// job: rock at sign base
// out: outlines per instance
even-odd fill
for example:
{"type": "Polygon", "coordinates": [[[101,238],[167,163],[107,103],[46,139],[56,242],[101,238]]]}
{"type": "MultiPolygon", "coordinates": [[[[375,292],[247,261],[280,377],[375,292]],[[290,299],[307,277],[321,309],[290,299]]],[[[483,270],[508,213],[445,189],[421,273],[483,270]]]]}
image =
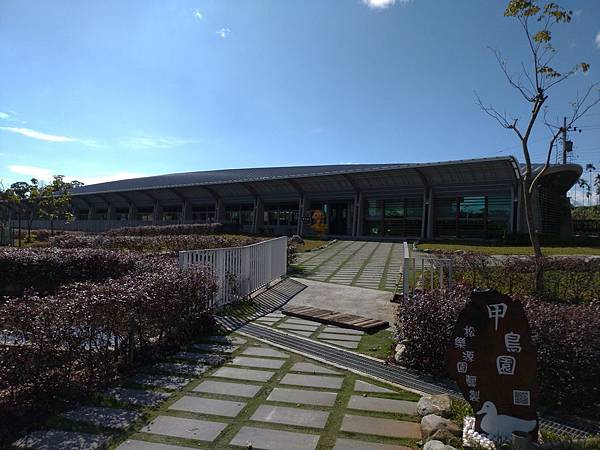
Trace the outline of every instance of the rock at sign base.
{"type": "Polygon", "coordinates": [[[462,429],[455,423],[445,418],[434,414],[430,414],[422,418],[421,423],[421,430],[422,438],[424,442],[431,440],[438,440],[443,442],[447,442],[453,438],[462,436],[462,429]]]}
{"type": "Polygon", "coordinates": [[[456,448],[449,445],[447,445],[442,442],[438,440],[431,440],[427,442],[426,442],[424,446],[423,445],[423,450],[456,450],[456,448]]]}
{"type": "Polygon", "coordinates": [[[294,235],[289,239],[290,243],[298,244],[300,245],[304,244],[304,241],[302,237],[298,235],[294,235]]]}
{"type": "Polygon", "coordinates": [[[419,401],[417,405],[417,413],[422,417],[431,414],[436,414],[447,418],[451,416],[452,412],[452,401],[449,395],[445,394],[439,395],[424,395],[419,401]]]}

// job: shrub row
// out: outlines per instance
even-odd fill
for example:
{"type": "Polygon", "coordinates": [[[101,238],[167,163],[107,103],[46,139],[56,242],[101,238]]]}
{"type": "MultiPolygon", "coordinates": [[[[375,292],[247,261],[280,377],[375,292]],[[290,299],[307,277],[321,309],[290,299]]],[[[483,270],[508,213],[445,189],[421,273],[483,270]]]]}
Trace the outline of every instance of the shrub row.
{"type": "Polygon", "coordinates": [[[93,235],[66,235],[50,238],[52,247],[65,248],[100,248],[118,250],[157,252],[176,252],[184,250],[193,250],[247,245],[257,242],[256,238],[243,236],[221,235],[186,235],[130,236],[93,235]]]}
{"type": "Polygon", "coordinates": [[[98,388],[111,383],[140,363],[154,358],[211,330],[213,326],[212,317],[206,307],[216,288],[212,275],[203,269],[181,271],[171,264],[154,270],[128,274],[114,280],[107,280],[102,283],[74,283],[59,289],[54,295],[45,297],[29,296],[10,300],[0,307],[0,352],[0,442],[17,429],[57,407],[57,402],[64,402],[91,393],[98,388]]]}
{"type": "Polygon", "coordinates": [[[0,253],[0,296],[16,296],[21,295],[23,291],[30,288],[40,293],[45,293],[57,289],[59,285],[74,281],[91,281],[117,277],[133,269],[135,265],[135,259],[131,256],[124,253],[97,249],[73,249],[69,250],[57,249],[31,249],[1,248],[0,253]]]}
{"type": "Polygon", "coordinates": [[[178,235],[206,235],[220,233],[222,226],[220,223],[213,223],[209,224],[182,224],[176,225],[154,226],[126,227],[111,229],[104,234],[111,236],[156,236],[169,235],[173,236],[178,235]]]}
{"type": "MultiPolygon", "coordinates": [[[[522,300],[531,327],[533,341],[537,351],[538,378],[540,385],[540,401],[545,408],[576,413],[584,413],[600,418],[600,388],[598,382],[600,372],[600,304],[594,303],[574,305],[550,303],[529,297],[522,300]]],[[[458,285],[448,292],[433,291],[417,292],[413,298],[407,300],[398,311],[397,324],[399,340],[407,346],[402,356],[404,365],[438,376],[446,376],[446,349],[459,313],[468,300],[470,289],[467,285],[458,285]]]]}
{"type": "MultiPolygon", "coordinates": [[[[534,257],[511,257],[501,259],[482,254],[472,253],[463,254],[446,254],[442,256],[453,259],[453,276],[457,281],[484,288],[493,288],[507,294],[517,294],[523,296],[535,296],[535,280],[536,261],[534,257]]],[[[600,258],[554,257],[544,257],[539,262],[544,270],[544,299],[552,301],[574,303],[596,301],[600,300],[600,258]]]]}

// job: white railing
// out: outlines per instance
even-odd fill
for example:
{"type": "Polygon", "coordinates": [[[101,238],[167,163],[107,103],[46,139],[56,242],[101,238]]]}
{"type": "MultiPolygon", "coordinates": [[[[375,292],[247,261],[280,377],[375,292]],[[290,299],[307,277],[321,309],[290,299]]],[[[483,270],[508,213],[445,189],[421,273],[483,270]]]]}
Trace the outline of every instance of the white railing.
{"type": "Polygon", "coordinates": [[[448,259],[429,257],[412,257],[407,242],[404,242],[404,248],[402,274],[403,290],[403,298],[406,300],[416,290],[447,289],[452,288],[453,279],[452,260],[448,259]]]}
{"type": "Polygon", "coordinates": [[[266,286],[271,282],[284,276],[287,270],[287,237],[284,236],[255,244],[239,247],[183,251],[179,252],[179,267],[187,268],[199,265],[211,268],[217,280],[218,290],[210,307],[218,308],[247,297],[256,291],[266,286]]]}

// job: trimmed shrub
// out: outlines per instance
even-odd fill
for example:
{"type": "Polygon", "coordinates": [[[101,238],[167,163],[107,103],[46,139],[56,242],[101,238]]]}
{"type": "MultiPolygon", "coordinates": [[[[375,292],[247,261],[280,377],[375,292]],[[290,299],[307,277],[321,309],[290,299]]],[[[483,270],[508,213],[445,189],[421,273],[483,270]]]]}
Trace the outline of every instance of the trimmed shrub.
{"type": "Polygon", "coordinates": [[[54,295],[42,298],[32,295],[10,300],[0,307],[0,358],[0,442],[20,427],[57,407],[59,403],[90,394],[100,387],[110,384],[137,365],[159,357],[202,334],[212,331],[214,324],[207,305],[217,289],[212,274],[203,269],[179,270],[172,264],[153,271],[146,271],[125,275],[115,280],[107,280],[100,284],[90,283],[73,283],[61,289],[54,295]]]}
{"type": "MultiPolygon", "coordinates": [[[[557,304],[531,298],[521,299],[531,327],[533,342],[537,350],[537,362],[541,404],[546,408],[564,412],[583,413],[596,418],[600,417],[600,389],[598,383],[600,375],[600,306],[597,302],[577,305],[557,304]]],[[[439,377],[446,376],[446,352],[453,328],[460,312],[468,300],[470,289],[467,285],[457,285],[449,292],[434,291],[418,292],[398,309],[397,324],[399,340],[407,346],[403,354],[403,364],[439,377]]]]}
{"type": "Polygon", "coordinates": [[[212,223],[210,224],[186,224],[174,225],[152,226],[128,227],[117,228],[109,230],[105,234],[109,236],[150,236],[169,235],[173,236],[180,235],[206,235],[219,233],[223,226],[219,223],[212,223]]]}
{"type": "Polygon", "coordinates": [[[74,281],[94,281],[117,277],[135,268],[135,259],[131,256],[123,253],[98,249],[35,249],[1,248],[0,253],[0,295],[11,296],[21,295],[25,289],[32,289],[37,292],[44,293],[56,290],[59,285],[74,281]]]}
{"type": "Polygon", "coordinates": [[[176,252],[186,250],[196,250],[214,248],[242,246],[259,242],[257,238],[242,236],[220,235],[179,235],[171,236],[167,235],[149,236],[122,236],[100,235],[88,235],[72,236],[66,235],[64,236],[57,236],[50,239],[51,245],[58,248],[100,248],[118,250],[157,252],[176,252]]]}

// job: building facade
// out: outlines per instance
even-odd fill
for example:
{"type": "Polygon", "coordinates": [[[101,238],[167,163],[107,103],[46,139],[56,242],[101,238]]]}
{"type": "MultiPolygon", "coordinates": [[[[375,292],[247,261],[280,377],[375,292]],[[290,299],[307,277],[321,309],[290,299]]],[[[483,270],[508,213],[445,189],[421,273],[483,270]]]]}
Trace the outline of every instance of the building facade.
{"type": "MultiPolygon", "coordinates": [[[[527,232],[520,183],[521,167],[513,156],[419,164],[373,164],[237,169],[172,174],[117,181],[85,186],[72,190],[72,203],[77,217],[71,228],[99,232],[112,227],[162,224],[223,222],[243,232],[262,234],[385,239],[418,238],[424,239],[465,238],[496,239],[510,234],[527,232]]],[[[571,232],[570,209],[566,194],[580,176],[582,169],[577,165],[551,166],[542,178],[534,195],[536,219],[540,232],[565,236],[571,232]]]]}

